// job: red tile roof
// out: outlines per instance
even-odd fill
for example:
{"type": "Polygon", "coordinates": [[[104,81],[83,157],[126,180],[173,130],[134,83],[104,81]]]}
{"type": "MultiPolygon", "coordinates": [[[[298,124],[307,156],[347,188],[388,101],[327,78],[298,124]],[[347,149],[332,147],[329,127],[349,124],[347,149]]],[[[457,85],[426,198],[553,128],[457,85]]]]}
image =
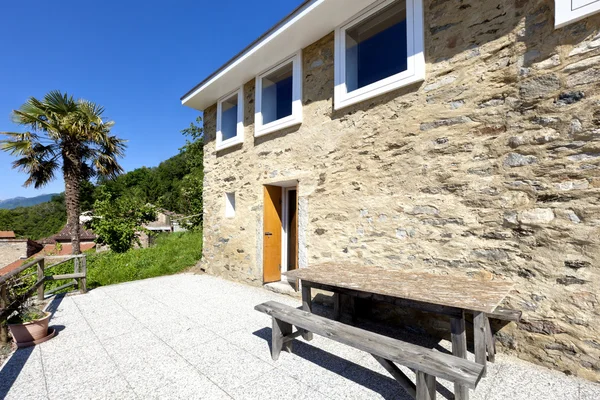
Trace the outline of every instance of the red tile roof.
{"type": "Polygon", "coordinates": [[[0,231],[0,238],[3,239],[12,239],[16,238],[14,231],[0,231]]]}
{"type": "MultiPolygon", "coordinates": [[[[53,244],[57,242],[61,242],[66,241],[71,242],[71,236],[70,231],[68,225],[65,225],[60,232],[45,239],[40,240],[39,242],[45,244],[53,244]]],[[[80,224],[80,239],[82,242],[87,241],[93,241],[98,237],[91,231],[87,230],[80,224]]]]}

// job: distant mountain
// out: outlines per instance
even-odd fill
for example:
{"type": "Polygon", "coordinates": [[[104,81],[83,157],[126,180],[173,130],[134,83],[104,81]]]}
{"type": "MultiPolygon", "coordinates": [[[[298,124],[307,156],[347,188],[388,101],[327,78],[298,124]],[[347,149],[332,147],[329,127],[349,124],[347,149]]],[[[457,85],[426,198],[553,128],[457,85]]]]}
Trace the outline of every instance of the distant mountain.
{"type": "Polygon", "coordinates": [[[46,194],[34,197],[29,198],[23,197],[17,197],[5,200],[0,200],[0,209],[14,209],[20,207],[27,207],[50,201],[52,197],[57,195],[56,193],[54,194],[46,194]]]}

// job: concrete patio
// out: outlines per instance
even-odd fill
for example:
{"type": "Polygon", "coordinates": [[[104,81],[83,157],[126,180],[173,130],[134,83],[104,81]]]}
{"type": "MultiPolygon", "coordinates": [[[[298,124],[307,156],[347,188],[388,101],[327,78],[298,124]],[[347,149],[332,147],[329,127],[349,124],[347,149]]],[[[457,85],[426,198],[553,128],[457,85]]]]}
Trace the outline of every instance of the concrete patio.
{"type": "MultiPolygon", "coordinates": [[[[205,275],[185,274],[128,283],[95,289],[86,294],[55,298],[48,308],[54,313],[51,323],[59,332],[55,338],[34,348],[18,350],[0,370],[0,398],[15,399],[173,399],[280,399],[408,399],[401,388],[370,355],[319,337],[311,342],[294,341],[294,354],[283,353],[277,363],[271,360],[269,350],[271,330],[269,317],[252,310],[255,305],[268,300],[274,300],[297,306],[300,301],[287,296],[205,275]]],[[[471,395],[471,399],[532,399],[591,400],[600,398],[600,385],[574,378],[508,356],[498,355],[496,364],[490,364],[488,375],[471,395]]],[[[441,381],[439,398],[452,398],[452,385],[441,381]]],[[[450,344],[441,341],[437,346],[442,350],[450,344]]],[[[403,368],[411,378],[415,375],[403,368]]]]}

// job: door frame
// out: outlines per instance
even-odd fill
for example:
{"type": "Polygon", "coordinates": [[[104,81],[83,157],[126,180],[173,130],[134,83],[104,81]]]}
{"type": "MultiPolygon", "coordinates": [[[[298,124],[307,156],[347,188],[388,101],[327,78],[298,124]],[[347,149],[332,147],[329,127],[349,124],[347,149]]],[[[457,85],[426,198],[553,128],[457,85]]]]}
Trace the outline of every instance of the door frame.
{"type": "MultiPolygon", "coordinates": [[[[282,273],[288,271],[288,253],[289,237],[287,227],[289,224],[289,192],[295,189],[296,193],[296,203],[298,203],[298,186],[282,186],[282,212],[283,216],[282,221],[282,238],[281,249],[282,247],[281,256],[282,254],[281,261],[282,268],[281,271],[282,273]]],[[[296,246],[299,246],[298,229],[298,225],[296,228],[296,246]]],[[[282,280],[287,280],[286,276],[282,275],[282,280]]],[[[296,213],[298,213],[298,208],[296,204],[296,213]]]]}
{"type": "MultiPolygon", "coordinates": [[[[281,208],[281,233],[280,250],[281,254],[280,261],[281,262],[280,273],[286,272],[288,270],[287,259],[287,247],[289,238],[286,225],[287,226],[289,218],[289,204],[288,194],[290,190],[296,190],[296,212],[299,213],[298,205],[299,203],[299,180],[286,180],[288,181],[271,182],[262,184],[263,192],[267,186],[274,187],[280,187],[281,191],[281,197],[282,201],[281,208]]],[[[267,283],[265,280],[265,261],[264,235],[265,227],[263,226],[262,230],[261,241],[263,242],[262,249],[262,274],[263,284],[267,283]]],[[[297,218],[296,240],[298,249],[300,244],[299,223],[299,214],[297,218]]],[[[279,282],[288,282],[287,277],[281,275],[279,282]]],[[[263,222],[265,212],[263,207],[263,222]]]]}

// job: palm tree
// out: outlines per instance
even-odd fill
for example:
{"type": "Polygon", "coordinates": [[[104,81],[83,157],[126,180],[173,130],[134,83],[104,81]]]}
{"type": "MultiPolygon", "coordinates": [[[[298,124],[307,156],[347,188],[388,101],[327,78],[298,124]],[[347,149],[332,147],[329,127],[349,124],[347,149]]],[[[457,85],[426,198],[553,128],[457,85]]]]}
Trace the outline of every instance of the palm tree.
{"type": "Polygon", "coordinates": [[[42,187],[54,179],[58,170],[62,169],[65,185],[65,198],[67,213],[67,224],[71,235],[73,254],[80,254],[79,222],[80,206],[79,196],[80,183],[95,176],[114,177],[124,171],[116,159],[124,155],[125,141],[109,133],[115,122],[102,120],[104,108],[94,103],[84,100],[74,100],[73,97],[59,91],[51,91],[41,100],[31,97],[17,110],[13,111],[12,116],[15,123],[27,127],[30,131],[23,133],[0,132],[9,138],[0,141],[0,148],[18,158],[13,163],[13,167],[29,175],[23,186],[42,187]]]}

